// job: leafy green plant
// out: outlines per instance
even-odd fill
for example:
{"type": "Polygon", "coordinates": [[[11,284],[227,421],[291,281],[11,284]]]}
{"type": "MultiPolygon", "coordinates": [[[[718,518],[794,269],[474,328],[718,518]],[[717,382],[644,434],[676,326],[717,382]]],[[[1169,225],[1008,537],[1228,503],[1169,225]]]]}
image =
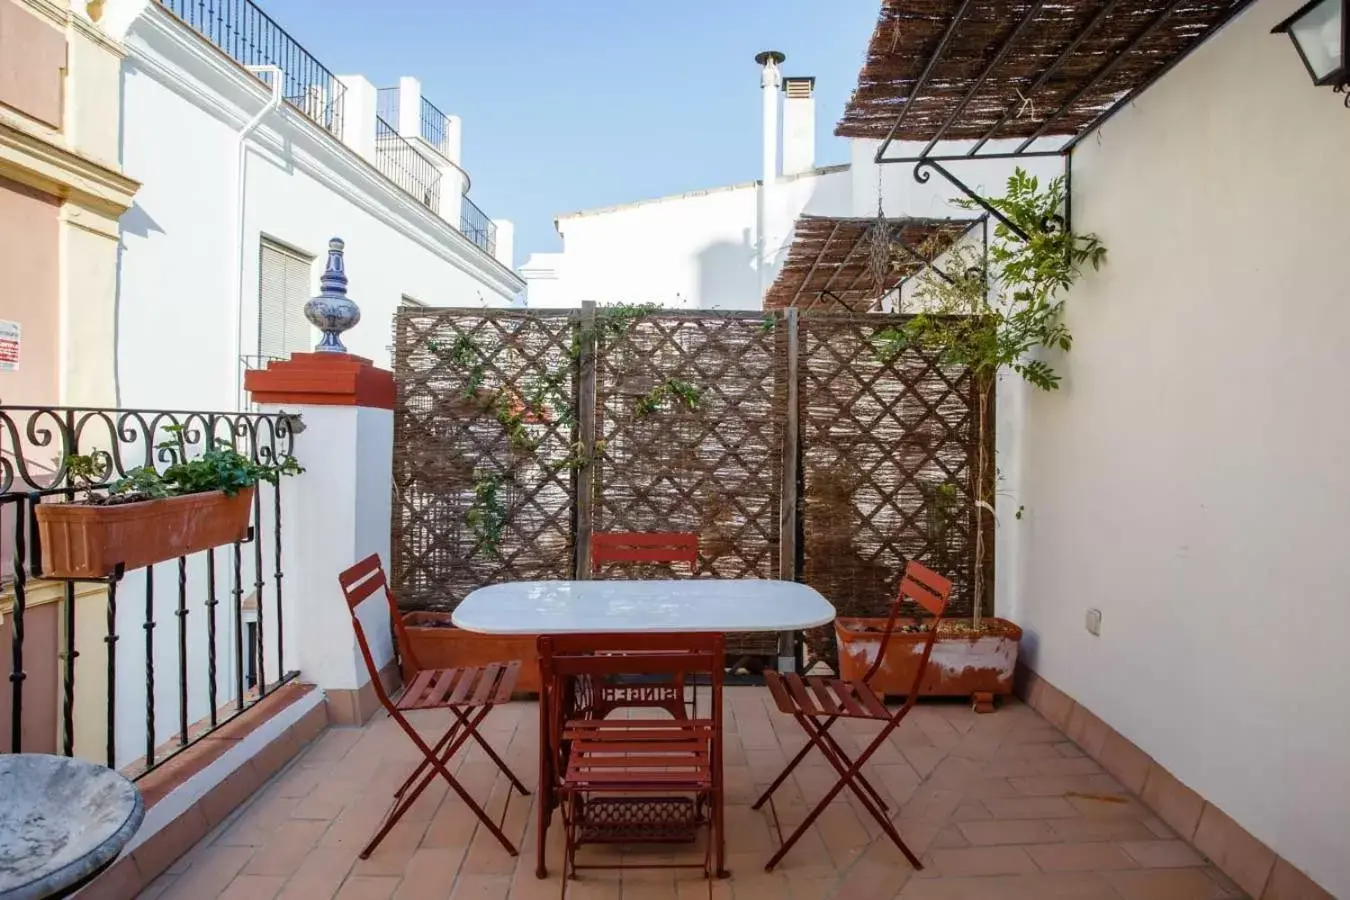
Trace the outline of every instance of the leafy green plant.
{"type": "Polygon", "coordinates": [[[293,456],[287,455],[272,463],[259,463],[240,453],[226,440],[218,439],[198,457],[186,459],[183,440],[184,426],[166,426],[173,439],[159,443],[156,447],[176,460],[161,473],[152,466],[138,467],[128,471],[125,477],[107,483],[107,496],[94,493],[111,471],[111,462],[106,452],[98,451],[86,455],[70,454],[65,457],[65,465],[73,483],[85,493],[84,502],[96,505],[136,502],[219,490],[231,497],[263,480],[276,485],[281,477],[297,475],[305,471],[293,456]]]}
{"type": "MultiPolygon", "coordinates": [[[[1066,197],[1063,178],[1055,178],[1045,186],[1019,167],[1007,181],[1007,194],[987,201],[1029,236],[1024,242],[1003,222],[997,224],[987,252],[988,267],[977,249],[965,244],[947,250],[945,260],[921,275],[913,294],[920,310],[903,326],[878,332],[874,340],[882,357],[891,357],[909,347],[938,353],[943,362],[970,368],[977,376],[989,380],[1002,368],[1010,369],[1041,390],[1057,389],[1061,378],[1049,363],[1035,354],[1044,349],[1070,350],[1073,336],[1062,320],[1064,301],[1062,294],[1080,277],[1086,265],[1098,270],[1106,259],[1107,250],[1095,234],[1077,235],[1064,228],[1062,212],[1066,197]]],[[[969,209],[972,201],[961,199],[952,202],[969,209]]]]}
{"type": "Polygon", "coordinates": [[[474,500],[466,515],[466,522],[483,550],[494,557],[499,555],[508,513],[503,498],[503,478],[499,473],[481,470],[475,474],[474,500]]]}
{"type": "Polygon", "coordinates": [[[669,403],[682,406],[691,411],[699,408],[702,401],[702,391],[690,383],[676,378],[668,378],[638,400],[635,405],[634,414],[636,418],[642,418],[656,411],[669,403]]]}
{"type": "MultiPolygon", "coordinates": [[[[881,330],[872,339],[879,357],[888,362],[907,349],[936,354],[941,363],[968,368],[975,377],[978,454],[974,471],[976,508],[994,512],[992,490],[987,481],[989,404],[999,371],[1009,369],[1039,390],[1057,390],[1062,377],[1043,356],[1044,351],[1069,352],[1073,335],[1062,320],[1065,303],[1064,294],[1088,268],[1098,269],[1106,262],[1107,250],[1096,234],[1075,234],[1066,228],[1063,214],[1066,198],[1064,178],[1055,178],[1044,185],[1019,167],[1008,179],[1004,196],[987,198],[990,205],[1027,235],[1025,240],[1004,222],[997,222],[986,255],[970,245],[925,248],[928,259],[940,254],[942,259],[919,276],[912,297],[919,309],[903,326],[881,330]]],[[[983,589],[984,528],[975,528],[976,550],[974,624],[979,627],[983,589]]],[[[929,500],[933,517],[950,519],[947,500],[936,494],[929,500]]],[[[967,210],[976,205],[964,198],[952,201],[967,210]]],[[[1021,519],[1021,506],[1014,516],[1021,519]]]]}
{"type": "Polygon", "coordinates": [[[526,421],[532,410],[510,392],[503,390],[496,395],[495,410],[496,419],[505,432],[510,446],[513,450],[525,453],[531,453],[538,449],[539,440],[526,429],[526,421]]]}
{"type": "Polygon", "coordinates": [[[568,355],[577,360],[581,354],[581,349],[586,339],[593,339],[597,347],[603,344],[607,339],[621,336],[627,333],[631,325],[649,316],[660,308],[658,304],[649,302],[637,304],[624,303],[602,306],[596,309],[594,326],[584,326],[575,328],[568,355]]]}

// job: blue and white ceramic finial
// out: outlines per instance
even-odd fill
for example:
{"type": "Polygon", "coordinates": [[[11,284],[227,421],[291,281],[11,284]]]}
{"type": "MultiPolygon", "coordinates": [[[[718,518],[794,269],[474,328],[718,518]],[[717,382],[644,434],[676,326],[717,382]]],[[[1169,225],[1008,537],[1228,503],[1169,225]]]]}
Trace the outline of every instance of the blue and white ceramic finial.
{"type": "Polygon", "coordinates": [[[354,327],[360,320],[360,310],[356,303],[346,296],[348,280],[344,268],[344,242],[335,236],[329,242],[328,258],[325,270],[320,279],[320,294],[311,299],[304,307],[306,318],[324,333],[322,339],[315,348],[316,352],[328,352],[347,353],[346,349],[340,339],[341,333],[354,327]]]}

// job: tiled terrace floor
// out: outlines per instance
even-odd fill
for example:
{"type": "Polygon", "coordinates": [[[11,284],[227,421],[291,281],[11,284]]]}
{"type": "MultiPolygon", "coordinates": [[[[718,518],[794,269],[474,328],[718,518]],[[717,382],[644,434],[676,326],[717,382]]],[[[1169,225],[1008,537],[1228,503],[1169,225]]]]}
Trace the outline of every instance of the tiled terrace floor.
{"type": "MultiPolygon", "coordinates": [[[[875,758],[871,780],[895,801],[900,831],[926,864],[915,873],[851,798],[836,801],[773,874],[762,870],[774,844],[770,818],[749,808],[757,787],[766,784],[803,740],[795,723],[775,713],[763,688],[727,688],[728,853],[732,877],[713,886],[715,900],[825,900],[917,900],[1081,898],[1085,900],[1199,900],[1243,896],[1233,885],[1032,709],[1014,700],[992,715],[977,716],[962,705],[921,705],[875,758]]],[[[506,813],[506,832],[522,848],[520,858],[509,858],[442,783],[430,789],[367,862],[355,856],[379,821],[391,793],[418,757],[410,742],[382,714],[366,728],[332,728],[159,880],[141,897],[340,900],[451,898],[458,900],[532,900],[559,896],[559,844],[549,852],[553,875],[544,882],[534,878],[532,798],[516,798],[506,813]]],[[[633,871],[588,873],[567,891],[576,900],[674,900],[707,897],[707,885],[695,872],[633,871]]],[[[530,787],[536,780],[537,710],[531,702],[497,709],[485,730],[530,787]]],[[[777,797],[784,821],[801,821],[807,799],[820,796],[834,777],[824,761],[814,755],[777,797]]],[[[457,770],[470,791],[499,815],[507,790],[480,750],[465,756],[457,770]]],[[[446,720],[425,713],[416,726],[438,735],[446,720]]],[[[852,746],[866,731],[856,727],[843,737],[852,746]]]]}

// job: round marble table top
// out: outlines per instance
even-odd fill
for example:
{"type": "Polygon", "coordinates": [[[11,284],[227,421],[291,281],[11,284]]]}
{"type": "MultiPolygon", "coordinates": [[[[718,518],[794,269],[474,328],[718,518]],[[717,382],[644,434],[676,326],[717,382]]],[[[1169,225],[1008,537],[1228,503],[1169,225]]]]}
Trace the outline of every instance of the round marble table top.
{"type": "Polygon", "coordinates": [[[144,815],[143,799],[135,784],[113,770],[81,760],[42,754],[0,754],[0,859],[0,900],[32,900],[62,896],[113,861],[138,828],[144,815]]]}

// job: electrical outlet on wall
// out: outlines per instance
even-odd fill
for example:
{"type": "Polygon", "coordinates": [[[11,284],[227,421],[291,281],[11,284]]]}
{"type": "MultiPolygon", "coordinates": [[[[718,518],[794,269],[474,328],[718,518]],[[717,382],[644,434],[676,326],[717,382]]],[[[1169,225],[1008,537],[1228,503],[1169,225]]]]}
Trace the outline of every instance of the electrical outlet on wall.
{"type": "Polygon", "coordinates": [[[1092,608],[1087,610],[1086,617],[1085,626],[1089,633],[1095,636],[1100,636],[1101,621],[1102,615],[1100,610],[1092,608]]]}

